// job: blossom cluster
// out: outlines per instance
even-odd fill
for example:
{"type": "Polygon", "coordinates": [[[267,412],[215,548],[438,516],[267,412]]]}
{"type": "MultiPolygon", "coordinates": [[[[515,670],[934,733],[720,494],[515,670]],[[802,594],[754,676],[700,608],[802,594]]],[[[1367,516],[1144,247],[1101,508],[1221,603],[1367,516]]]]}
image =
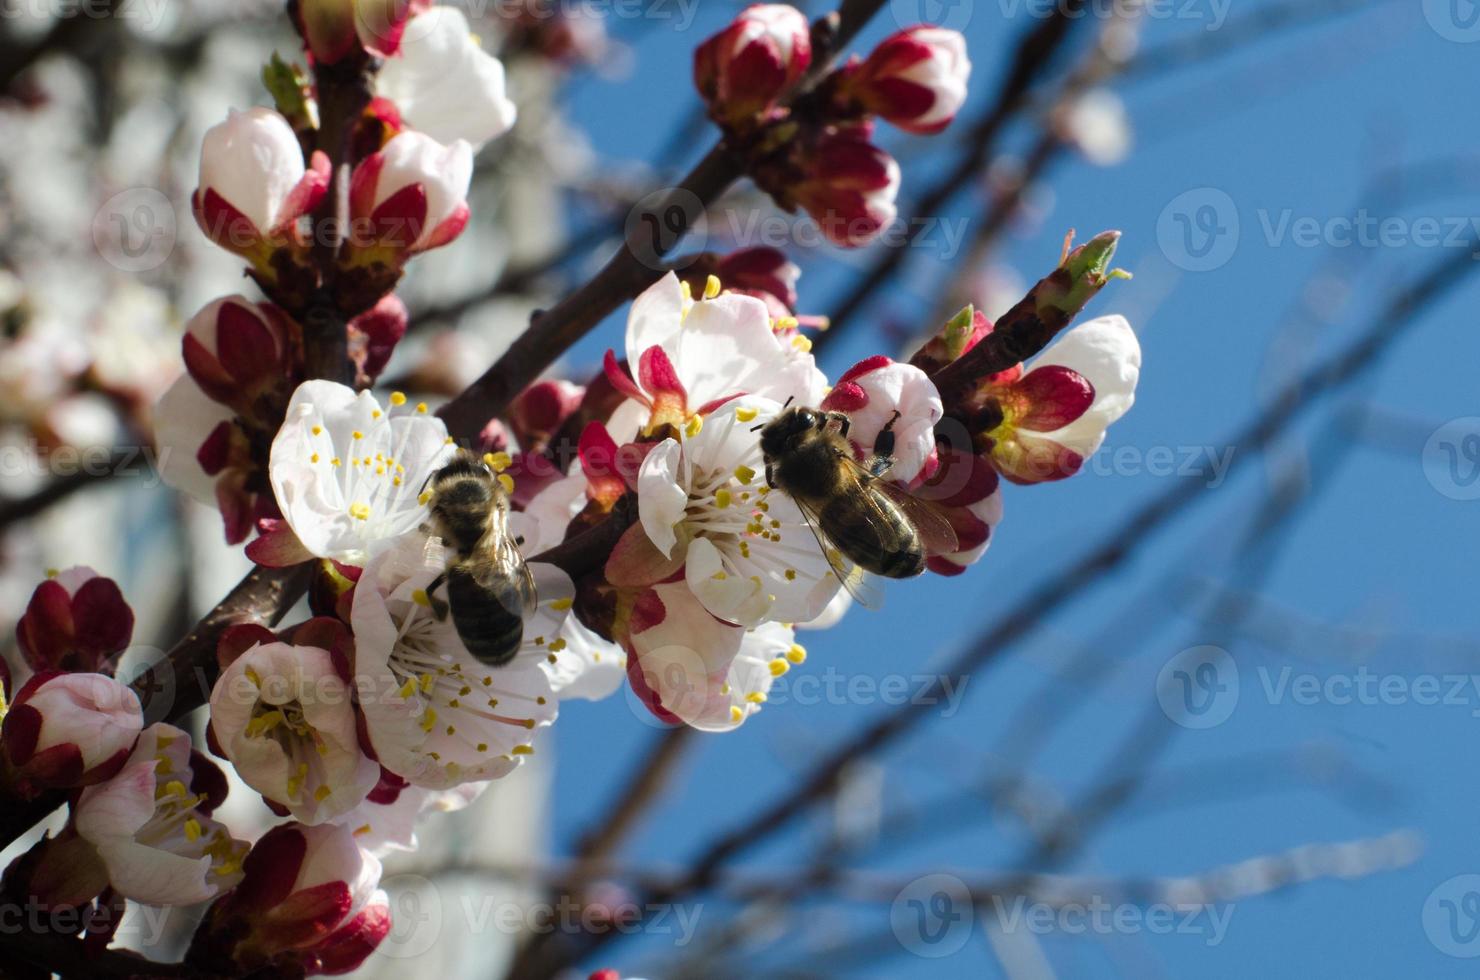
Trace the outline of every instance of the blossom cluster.
{"type": "Polygon", "coordinates": [[[865,60],[855,56],[822,77],[810,91],[797,90],[813,66],[813,43],[808,22],[800,10],[786,4],[756,4],[744,10],[727,28],[697,48],[694,66],[695,82],[713,120],[724,129],[731,150],[745,159],[748,173],[785,210],[805,209],[830,241],[844,248],[866,245],[894,221],[902,172],[892,156],[873,142],[876,116],[907,132],[928,135],[944,131],[965,101],[970,68],[964,39],[957,31],[926,25],[905,29],[884,40],[865,60]]]}
{"type": "MultiPolygon", "coordinates": [[[[213,300],[191,320],[181,347],[185,372],[156,407],[165,479],[220,510],[228,540],[261,567],[307,566],[308,615],[284,626],[238,623],[219,633],[204,745],[168,722],[148,724],[136,692],[113,675],[132,638],[133,615],[118,585],[84,567],[59,572],[40,585],[16,630],[27,676],[4,682],[0,790],[20,801],[67,791],[68,822],[12,865],[0,886],[5,901],[92,911],[85,940],[106,943],[123,901],[172,906],[209,902],[186,958],[193,970],[219,975],[341,973],[358,966],[389,931],[391,911],[378,882],[385,853],[414,848],[419,820],[465,806],[531,757],[565,701],[608,697],[623,685],[662,723],[731,732],[762,710],[774,681],[807,661],[798,630],[826,628],[878,588],[864,572],[958,574],[981,559],[1002,516],[1002,480],[1027,485],[1074,475],[1133,401],[1141,357],[1131,326],[1115,315],[1069,325],[1112,276],[1113,232],[1063,252],[1057,267],[996,323],[967,307],[905,359],[877,353],[829,380],[813,356],[794,263],[771,248],[705,256],[647,287],[630,305],[624,341],[587,385],[549,376],[525,389],[473,439],[458,443],[426,400],[376,386],[408,324],[394,290],[409,261],[456,238],[468,221],[473,148],[514,124],[501,66],[471,38],[464,15],[423,1],[301,0],[292,7],[313,71],[312,79],[277,59],[265,74],[277,106],[235,113],[205,136],[194,210],[202,232],[243,259],[264,299],[235,295],[213,300]],[[467,550],[443,536],[437,478],[455,464],[507,510],[507,529],[479,521],[531,595],[511,658],[494,665],[470,652],[442,585],[467,550]],[[228,782],[215,757],[285,822],[254,836],[217,818],[228,782]],[[778,476],[809,438],[824,446],[806,467],[843,474],[818,501],[778,476]],[[838,499],[891,515],[895,545],[847,529],[869,517],[823,519],[838,499]],[[327,328],[348,369],[341,380],[317,376],[327,328]],[[913,559],[904,572],[882,560],[886,545],[913,559]],[[1043,351],[1026,365],[1012,351],[1043,351]]],[[[868,142],[874,115],[916,132],[939,132],[963,101],[967,60],[958,35],[924,28],[903,32],[790,99],[810,68],[810,34],[792,7],[752,6],[697,54],[699,84],[727,138],[755,150],[753,177],[776,194],[786,167],[812,173],[795,204],[882,220],[884,199],[838,161],[882,154],[868,142]]]]}

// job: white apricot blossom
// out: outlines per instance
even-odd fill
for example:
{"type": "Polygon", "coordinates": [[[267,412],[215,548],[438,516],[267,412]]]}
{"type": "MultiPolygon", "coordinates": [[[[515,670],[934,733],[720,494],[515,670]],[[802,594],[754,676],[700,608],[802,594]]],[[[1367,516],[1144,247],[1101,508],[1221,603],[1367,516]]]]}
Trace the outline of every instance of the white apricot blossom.
{"type": "Polygon", "coordinates": [[[762,707],[775,679],[805,657],[790,627],[770,622],[752,631],[720,621],[708,614],[684,583],[663,583],[646,591],[634,602],[630,634],[632,662],[628,672],[637,696],[661,720],[686,724],[704,731],[722,732],[734,729],[762,707]]]}
{"type": "Polygon", "coordinates": [[[765,468],[756,430],[781,410],[779,403],[748,396],[731,402],[710,415],[685,440],[667,439],[650,450],[643,462],[637,479],[639,523],[624,536],[607,565],[608,580],[617,585],[642,586],[664,581],[682,569],[687,586],[711,615],[743,627],[755,627],[766,621],[805,622],[820,615],[841,585],[800,509],[786,494],[772,491],[765,483],[765,468]]]}
{"type": "Polygon", "coordinates": [[[284,518],[306,550],[313,556],[361,565],[378,549],[419,526],[427,513],[420,494],[429,477],[455,454],[443,421],[428,413],[424,404],[409,408],[403,395],[393,393],[388,411],[373,396],[330,381],[314,380],[304,382],[292,396],[283,425],[272,444],[268,474],[284,518]]]}
{"type": "Polygon", "coordinates": [[[355,590],[351,619],[356,640],[355,679],[368,738],[383,767],[417,787],[439,789],[505,776],[531,754],[536,731],[555,722],[558,700],[545,666],[553,657],[557,663],[567,644],[558,635],[571,607],[574,588],[568,576],[550,564],[531,564],[539,601],[534,613],[524,622],[524,645],[509,664],[492,668],[477,661],[462,644],[451,616],[440,620],[433,612],[427,590],[446,567],[446,555],[438,542],[415,534],[406,536],[369,563],[355,590]]]}
{"type": "Polygon", "coordinates": [[[826,380],[793,325],[773,321],[763,300],[730,292],[696,300],[672,272],[635,299],[629,316],[625,346],[628,372],[624,373],[609,353],[606,373],[629,398],[613,414],[607,426],[618,443],[633,437],[641,428],[665,421],[679,427],[736,395],[749,394],[783,403],[790,399],[801,405],[817,405],[826,390],[826,380]]]}
{"type": "Polygon", "coordinates": [[[340,816],[357,806],[378,781],[379,767],[360,748],[353,699],[342,659],[326,649],[271,641],[252,646],[223,670],[212,693],[210,724],[215,743],[248,785],[307,825],[317,824],[340,816]]]}
{"type": "Polygon", "coordinates": [[[73,807],[73,823],[80,837],[93,845],[107,870],[110,887],[126,898],[150,905],[188,905],[206,901],[234,886],[242,878],[242,861],[250,845],[233,837],[226,827],[208,815],[224,798],[225,779],[216,767],[193,751],[188,733],[161,722],[144,730],[123,769],[106,783],[85,788],[73,807]]]}

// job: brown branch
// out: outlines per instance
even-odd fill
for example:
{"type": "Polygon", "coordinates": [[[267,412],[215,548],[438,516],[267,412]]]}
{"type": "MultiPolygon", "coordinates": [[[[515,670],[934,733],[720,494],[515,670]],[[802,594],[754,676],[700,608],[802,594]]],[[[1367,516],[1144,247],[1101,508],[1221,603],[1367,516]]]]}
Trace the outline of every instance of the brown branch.
{"type": "Polygon", "coordinates": [[[122,475],[138,462],[145,459],[139,450],[131,448],[119,448],[111,451],[107,459],[98,466],[82,465],[76,472],[57,477],[28,495],[0,502],[0,530],[32,517],[88,487],[98,485],[112,478],[122,475]]]}

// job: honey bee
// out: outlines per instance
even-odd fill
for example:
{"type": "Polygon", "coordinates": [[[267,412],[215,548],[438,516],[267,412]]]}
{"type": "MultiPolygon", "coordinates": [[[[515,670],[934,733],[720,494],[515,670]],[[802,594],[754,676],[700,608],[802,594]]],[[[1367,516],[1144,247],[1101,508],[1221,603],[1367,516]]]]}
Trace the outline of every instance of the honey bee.
{"type": "Polygon", "coordinates": [[[534,580],[508,527],[510,508],[509,496],[488,464],[473,454],[462,450],[451,462],[428,478],[430,519],[427,526],[454,554],[447,567],[426,589],[434,615],[444,621],[449,613],[465,647],[478,661],[490,666],[501,666],[513,659],[522,642],[524,620],[538,602],[534,580]],[[434,594],[445,582],[447,599],[434,594]]]}
{"type": "Polygon", "coordinates": [[[925,503],[884,478],[893,464],[894,424],[900,416],[898,411],[877,437],[871,457],[858,462],[848,438],[850,420],[843,413],[800,407],[787,410],[759,428],[768,486],[785,492],[799,506],[839,579],[866,606],[877,601],[855,570],[844,567],[842,556],[862,571],[889,578],[909,578],[923,573],[929,553],[945,554],[956,550],[956,537],[949,522],[925,503]]]}

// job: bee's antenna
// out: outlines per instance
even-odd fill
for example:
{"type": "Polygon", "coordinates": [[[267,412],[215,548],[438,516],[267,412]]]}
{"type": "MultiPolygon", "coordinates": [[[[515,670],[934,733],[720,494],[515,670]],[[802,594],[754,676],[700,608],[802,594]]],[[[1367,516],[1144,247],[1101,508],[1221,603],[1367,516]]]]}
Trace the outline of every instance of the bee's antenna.
{"type": "Polygon", "coordinates": [[[795,399],[795,395],[793,395],[788,397],[788,398],[783,405],[783,409],[787,408],[795,399]]]}
{"type": "Polygon", "coordinates": [[[762,423],[755,426],[751,427],[749,431],[755,432],[759,431],[764,428],[766,423],[762,423]]]}

